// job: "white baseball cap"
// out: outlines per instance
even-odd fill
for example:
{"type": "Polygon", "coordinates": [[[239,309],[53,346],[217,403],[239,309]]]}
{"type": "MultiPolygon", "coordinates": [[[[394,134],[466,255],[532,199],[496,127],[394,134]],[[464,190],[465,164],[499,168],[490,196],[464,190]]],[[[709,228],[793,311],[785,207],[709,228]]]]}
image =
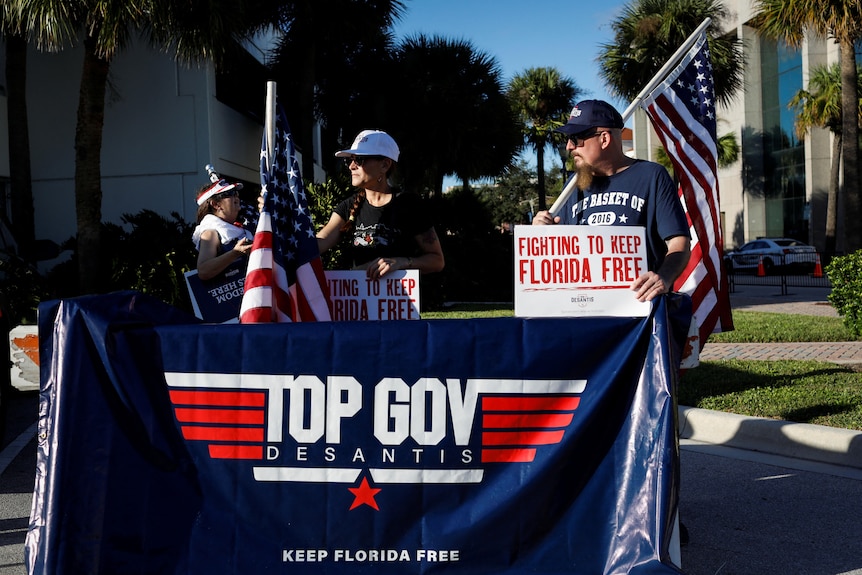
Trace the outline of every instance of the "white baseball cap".
{"type": "Polygon", "coordinates": [[[383,156],[397,162],[399,157],[399,149],[393,138],[383,131],[373,130],[364,130],[357,135],[350,149],[338,151],[335,156],[340,158],[354,156],[383,156]]]}

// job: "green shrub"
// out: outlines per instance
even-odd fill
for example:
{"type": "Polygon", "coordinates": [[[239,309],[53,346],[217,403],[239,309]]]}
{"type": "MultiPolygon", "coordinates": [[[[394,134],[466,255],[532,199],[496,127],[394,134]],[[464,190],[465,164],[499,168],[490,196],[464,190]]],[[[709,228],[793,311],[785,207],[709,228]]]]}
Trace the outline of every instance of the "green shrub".
{"type": "Polygon", "coordinates": [[[843,319],[845,325],[857,338],[862,332],[862,249],[850,254],[833,258],[825,270],[832,286],[832,290],[828,297],[833,306],[843,319]]]}
{"type": "MultiPolygon", "coordinates": [[[[150,210],[145,209],[135,214],[124,214],[121,218],[123,226],[103,221],[101,233],[102,259],[105,263],[101,271],[102,291],[137,290],[191,313],[192,307],[185,282],[184,273],[196,267],[197,254],[191,238],[195,225],[185,222],[178,213],[172,211],[170,219],[150,210]]],[[[72,258],[50,271],[49,278],[57,297],[66,298],[80,295],[77,280],[77,256],[74,252],[72,258]]],[[[75,238],[70,238],[63,247],[74,251],[76,246],[75,238]]]]}
{"type": "Polygon", "coordinates": [[[109,284],[113,290],[133,289],[154,296],[174,306],[190,311],[191,307],[184,276],[185,272],[196,267],[197,253],[191,240],[195,226],[184,221],[177,212],[172,212],[169,219],[149,210],[144,209],[136,214],[124,214],[121,218],[126,227],[103,224],[103,245],[109,252],[108,257],[111,264],[111,274],[109,284]]]}
{"type": "MultiPolygon", "coordinates": [[[[345,198],[353,193],[353,189],[347,181],[343,178],[330,178],[321,183],[306,183],[307,197],[307,204],[312,217],[315,231],[319,231],[327,224],[336,205],[345,198]]],[[[340,242],[321,256],[321,260],[325,269],[345,269],[347,265],[343,248],[340,242]]]]}
{"type": "Polygon", "coordinates": [[[0,293],[5,299],[4,308],[10,316],[8,320],[11,327],[20,323],[36,323],[36,311],[40,302],[48,297],[49,289],[46,281],[42,278],[34,267],[21,258],[12,254],[0,252],[0,293]]]}

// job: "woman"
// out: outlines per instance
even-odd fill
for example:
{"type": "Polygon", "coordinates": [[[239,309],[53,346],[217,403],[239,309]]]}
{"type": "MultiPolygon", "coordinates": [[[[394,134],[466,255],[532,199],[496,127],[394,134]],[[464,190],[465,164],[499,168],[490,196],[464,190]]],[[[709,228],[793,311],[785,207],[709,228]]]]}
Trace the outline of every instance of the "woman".
{"type": "Polygon", "coordinates": [[[252,233],[244,229],[241,224],[235,223],[240,211],[240,200],[237,193],[242,187],[242,183],[230,183],[223,179],[201,188],[197,196],[198,212],[197,218],[198,224],[193,234],[193,241],[198,252],[197,269],[200,280],[209,280],[220,274],[233,263],[251,250],[253,237],[252,233]]]}
{"type": "Polygon", "coordinates": [[[351,148],[337,152],[336,157],[343,158],[351,173],[351,182],[357,189],[354,195],[339,203],[335,208],[328,223],[317,234],[319,249],[321,253],[335,246],[343,233],[348,234],[350,241],[347,251],[352,260],[354,269],[366,269],[368,279],[377,279],[391,272],[404,269],[417,269],[422,273],[438,272],[444,268],[444,258],[441,246],[427,210],[423,209],[421,198],[416,194],[400,192],[390,186],[389,179],[399,157],[399,147],[389,135],[382,131],[364,130],[356,137],[351,148]]]}

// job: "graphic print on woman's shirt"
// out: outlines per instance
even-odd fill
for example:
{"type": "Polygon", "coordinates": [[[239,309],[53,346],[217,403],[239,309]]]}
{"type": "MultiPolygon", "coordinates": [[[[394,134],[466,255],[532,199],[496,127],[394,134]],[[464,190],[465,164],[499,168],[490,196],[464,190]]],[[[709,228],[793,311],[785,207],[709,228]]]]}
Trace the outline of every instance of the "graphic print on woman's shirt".
{"type": "Polygon", "coordinates": [[[353,245],[365,247],[372,246],[387,246],[394,242],[398,232],[382,223],[367,225],[358,222],[354,230],[353,245]]]}

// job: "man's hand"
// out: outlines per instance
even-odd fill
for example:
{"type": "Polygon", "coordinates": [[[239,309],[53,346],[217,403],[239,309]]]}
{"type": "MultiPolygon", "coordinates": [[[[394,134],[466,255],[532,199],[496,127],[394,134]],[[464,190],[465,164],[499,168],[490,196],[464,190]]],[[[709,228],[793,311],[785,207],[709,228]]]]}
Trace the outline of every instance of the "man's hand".
{"type": "Polygon", "coordinates": [[[631,289],[637,293],[635,295],[637,300],[642,302],[649,301],[662,294],[669,292],[672,287],[672,282],[668,282],[655,272],[646,272],[636,279],[631,285],[631,289]]]}
{"type": "Polygon", "coordinates": [[[549,211],[545,210],[537,213],[534,217],[532,223],[534,225],[549,225],[558,224],[561,218],[558,216],[552,216],[549,211]]]}

